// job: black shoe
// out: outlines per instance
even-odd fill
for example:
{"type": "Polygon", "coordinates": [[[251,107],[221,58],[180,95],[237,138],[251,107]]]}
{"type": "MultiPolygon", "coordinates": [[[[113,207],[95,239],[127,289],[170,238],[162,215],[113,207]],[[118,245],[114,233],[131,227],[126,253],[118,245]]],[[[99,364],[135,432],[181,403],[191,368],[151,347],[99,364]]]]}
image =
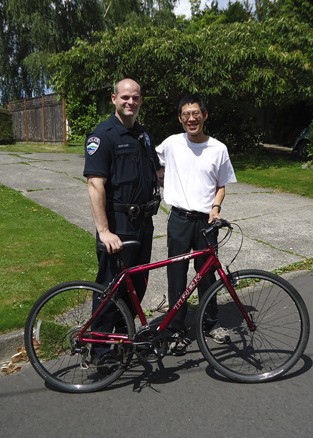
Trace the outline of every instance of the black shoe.
{"type": "Polygon", "coordinates": [[[186,337],[185,338],[185,333],[182,331],[174,333],[173,333],[171,337],[171,341],[169,345],[169,349],[170,353],[174,356],[182,356],[186,354],[188,345],[192,344],[191,343],[190,339],[186,337]]]}
{"type": "Polygon", "coordinates": [[[92,355],[91,358],[91,363],[97,367],[98,372],[102,373],[103,374],[109,374],[116,370],[119,366],[120,365],[120,361],[118,361],[110,352],[108,353],[101,355],[103,356],[92,355]]]}

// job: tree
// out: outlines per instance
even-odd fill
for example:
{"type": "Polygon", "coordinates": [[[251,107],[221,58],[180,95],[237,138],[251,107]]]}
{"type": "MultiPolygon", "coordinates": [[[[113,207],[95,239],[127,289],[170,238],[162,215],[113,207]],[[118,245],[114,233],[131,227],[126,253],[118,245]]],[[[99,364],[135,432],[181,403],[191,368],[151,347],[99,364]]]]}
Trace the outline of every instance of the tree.
{"type": "Polygon", "coordinates": [[[310,49],[313,44],[313,32],[311,27],[292,18],[271,19],[264,22],[249,21],[243,23],[215,24],[193,33],[182,33],[174,28],[148,27],[144,28],[132,27],[99,34],[90,42],[79,40],[69,52],[55,56],[52,61],[54,84],[57,90],[62,90],[76,102],[75,111],[87,102],[92,106],[92,100],[107,84],[112,86],[115,81],[127,75],[137,78],[142,85],[146,99],[141,115],[143,119],[152,130],[157,139],[173,132],[179,128],[176,119],[177,98],[186,92],[200,92],[215,107],[221,109],[216,118],[222,119],[221,110],[228,114],[230,108],[241,109],[261,108],[271,104],[278,106],[301,100],[312,101],[313,93],[313,55],[310,49]],[[91,61],[96,57],[99,61],[96,65],[91,61]]]}
{"type": "Polygon", "coordinates": [[[34,94],[41,94],[47,86],[48,76],[47,66],[50,54],[69,49],[77,37],[87,38],[96,30],[102,30],[102,1],[96,0],[69,0],[65,1],[59,0],[12,0],[0,0],[0,82],[2,94],[0,97],[3,102],[24,97],[30,97],[34,94]]]}
{"type": "Polygon", "coordinates": [[[252,18],[252,8],[249,3],[248,1],[244,2],[243,4],[239,1],[237,1],[232,3],[230,2],[228,3],[228,7],[224,10],[224,14],[225,19],[223,22],[227,23],[242,22],[248,21],[248,20],[252,18]]]}
{"type": "Polygon", "coordinates": [[[0,0],[0,83],[1,89],[0,100],[7,102],[11,100],[40,94],[45,91],[49,83],[49,72],[47,67],[51,54],[69,50],[77,38],[89,40],[96,31],[113,30],[118,26],[134,25],[141,26],[146,25],[151,21],[156,24],[167,23],[170,27],[175,25],[175,16],[172,11],[178,0],[34,0],[0,0]]]}
{"type": "Polygon", "coordinates": [[[269,18],[280,17],[284,16],[287,17],[296,17],[300,21],[308,23],[312,25],[313,23],[313,3],[309,0],[255,0],[255,15],[257,20],[263,21],[269,18]]]}
{"type": "Polygon", "coordinates": [[[105,11],[104,20],[104,25],[106,30],[112,30],[119,26],[127,26],[138,25],[142,26],[147,25],[152,22],[154,25],[165,24],[173,26],[175,22],[175,16],[173,12],[175,6],[179,0],[146,0],[142,1],[134,0],[103,0],[103,6],[105,11]]]}

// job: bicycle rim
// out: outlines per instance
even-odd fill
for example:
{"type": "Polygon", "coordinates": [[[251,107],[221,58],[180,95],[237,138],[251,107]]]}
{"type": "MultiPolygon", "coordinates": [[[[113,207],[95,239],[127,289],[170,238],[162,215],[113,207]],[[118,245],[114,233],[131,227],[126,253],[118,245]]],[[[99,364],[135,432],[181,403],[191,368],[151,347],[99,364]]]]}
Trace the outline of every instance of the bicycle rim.
{"type": "MultiPolygon", "coordinates": [[[[106,373],[100,372],[96,366],[90,362],[90,352],[91,344],[77,345],[79,352],[74,352],[73,347],[79,331],[92,315],[92,300],[94,295],[101,297],[102,291],[100,286],[94,283],[84,282],[72,282],[59,285],[49,290],[35,303],[28,316],[25,328],[25,345],[30,362],[39,375],[49,384],[61,390],[69,392],[89,392],[101,389],[109,385],[121,376],[131,359],[132,353],[130,347],[122,343],[111,347],[119,362],[106,373]]],[[[135,330],[134,322],[126,305],[120,300],[111,299],[110,306],[110,312],[114,311],[117,316],[115,321],[120,333],[127,334],[129,338],[133,338],[135,330]]]]}
{"type": "Polygon", "coordinates": [[[223,375],[231,379],[243,382],[262,382],[272,380],[286,373],[299,359],[303,353],[308,342],[310,326],[308,312],[304,302],[299,294],[291,284],[277,275],[258,270],[244,270],[232,274],[237,294],[246,311],[257,328],[254,332],[250,331],[240,311],[227,290],[221,279],[211,287],[201,301],[199,308],[197,327],[197,336],[199,347],[203,355],[214,368],[223,375]],[[207,322],[215,297],[218,311],[217,316],[220,326],[228,329],[230,337],[229,343],[217,344],[212,337],[212,333],[207,330],[207,322]]]}

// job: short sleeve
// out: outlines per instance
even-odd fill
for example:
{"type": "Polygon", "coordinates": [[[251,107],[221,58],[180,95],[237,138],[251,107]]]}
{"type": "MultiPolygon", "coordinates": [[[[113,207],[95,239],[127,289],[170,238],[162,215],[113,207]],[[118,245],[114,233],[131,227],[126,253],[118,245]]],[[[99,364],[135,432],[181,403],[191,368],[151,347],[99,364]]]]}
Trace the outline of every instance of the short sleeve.
{"type": "Polygon", "coordinates": [[[165,143],[163,142],[158,146],[157,146],[155,150],[157,155],[160,166],[165,166],[165,143]]]}
{"type": "Polygon", "coordinates": [[[112,161],[111,142],[104,132],[100,132],[96,130],[95,132],[88,135],[86,139],[85,148],[85,164],[83,173],[85,177],[90,176],[99,176],[107,178],[110,174],[111,163],[112,161]]]}

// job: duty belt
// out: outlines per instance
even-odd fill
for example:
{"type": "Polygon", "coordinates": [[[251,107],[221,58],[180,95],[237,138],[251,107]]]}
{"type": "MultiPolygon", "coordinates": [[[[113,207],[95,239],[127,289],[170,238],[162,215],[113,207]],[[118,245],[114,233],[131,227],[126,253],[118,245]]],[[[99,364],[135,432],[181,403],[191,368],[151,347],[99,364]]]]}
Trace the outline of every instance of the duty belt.
{"type": "Polygon", "coordinates": [[[117,212],[126,213],[130,216],[136,217],[137,216],[144,213],[145,209],[147,204],[142,205],[134,204],[123,204],[113,203],[113,210],[117,212]]]}
{"type": "Polygon", "coordinates": [[[160,202],[159,200],[153,200],[145,204],[140,205],[136,204],[126,204],[112,203],[112,209],[116,212],[126,213],[130,219],[134,219],[140,215],[144,216],[145,217],[150,217],[156,214],[159,206],[160,202]]]}

